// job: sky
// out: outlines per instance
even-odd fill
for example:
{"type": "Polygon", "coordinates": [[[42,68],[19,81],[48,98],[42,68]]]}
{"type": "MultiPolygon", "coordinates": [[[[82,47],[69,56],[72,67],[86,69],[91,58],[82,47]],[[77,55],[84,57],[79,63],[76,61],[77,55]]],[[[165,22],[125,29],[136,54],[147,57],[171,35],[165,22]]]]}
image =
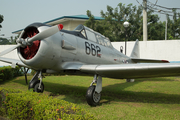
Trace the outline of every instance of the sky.
{"type": "MultiPolygon", "coordinates": [[[[2,27],[0,30],[0,35],[4,34],[6,36],[0,36],[1,37],[8,38],[11,36],[16,36],[16,34],[12,34],[12,32],[22,29],[23,29],[30,24],[36,22],[43,22],[50,21],[50,20],[64,16],[81,15],[86,15],[86,10],[90,10],[93,15],[96,16],[101,16],[99,11],[103,10],[105,13],[107,10],[107,5],[108,5],[114,8],[120,3],[127,5],[131,3],[134,5],[139,6],[139,2],[140,3],[142,4],[143,0],[0,0],[0,14],[4,16],[4,21],[1,23],[2,27]]],[[[163,6],[173,8],[180,8],[180,0],[158,0],[158,1],[157,4],[163,6]]],[[[165,21],[165,19],[166,19],[164,14],[160,14],[159,16],[161,20],[161,21],[165,21]]],[[[157,0],[149,0],[150,2],[155,3],[157,0]]]]}

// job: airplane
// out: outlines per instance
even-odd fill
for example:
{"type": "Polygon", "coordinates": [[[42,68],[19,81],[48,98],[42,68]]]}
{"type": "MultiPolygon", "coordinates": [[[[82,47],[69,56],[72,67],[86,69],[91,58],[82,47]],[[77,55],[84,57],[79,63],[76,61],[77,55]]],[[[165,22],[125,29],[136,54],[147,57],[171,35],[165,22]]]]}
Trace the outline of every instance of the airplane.
{"type": "Polygon", "coordinates": [[[1,57],[0,58],[0,61],[8,63],[13,67],[18,66],[30,69],[37,71],[29,83],[28,88],[41,93],[44,91],[44,85],[42,79],[43,73],[48,73],[52,74],[55,73],[78,74],[85,74],[94,76],[94,78],[88,89],[87,88],[86,97],[87,103],[91,106],[97,106],[99,103],[101,98],[102,84],[102,77],[106,77],[120,79],[129,79],[142,78],[153,77],[172,76],[176,76],[180,75],[180,64],[176,63],[170,63],[166,60],[141,59],[139,53],[139,44],[138,39],[135,43],[134,47],[130,56],[129,57],[120,52],[113,47],[109,39],[101,34],[83,25],[79,25],[72,31],[64,30],[62,24],[52,26],[42,23],[34,23],[27,26],[21,33],[19,37],[16,41],[17,45],[10,48],[0,53],[0,57],[4,55],[16,49],[20,60],[1,57]]]}

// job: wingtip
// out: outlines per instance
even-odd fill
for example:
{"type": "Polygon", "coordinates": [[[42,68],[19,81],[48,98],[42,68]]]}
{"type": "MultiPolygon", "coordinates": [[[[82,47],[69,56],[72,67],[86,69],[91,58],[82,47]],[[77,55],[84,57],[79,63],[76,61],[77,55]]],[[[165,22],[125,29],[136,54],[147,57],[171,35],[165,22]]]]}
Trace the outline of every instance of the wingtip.
{"type": "Polygon", "coordinates": [[[63,25],[61,24],[58,25],[59,30],[62,30],[63,29],[63,25]]]}

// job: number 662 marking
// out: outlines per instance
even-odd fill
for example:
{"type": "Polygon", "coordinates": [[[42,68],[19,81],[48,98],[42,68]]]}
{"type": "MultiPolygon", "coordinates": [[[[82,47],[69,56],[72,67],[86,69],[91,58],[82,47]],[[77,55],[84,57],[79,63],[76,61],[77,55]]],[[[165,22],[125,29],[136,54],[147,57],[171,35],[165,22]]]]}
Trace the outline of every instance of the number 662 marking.
{"type": "Polygon", "coordinates": [[[98,46],[93,45],[95,44],[91,44],[87,42],[85,42],[85,48],[86,46],[85,50],[86,54],[90,55],[91,54],[93,56],[101,57],[100,51],[101,53],[101,48],[98,46]]]}

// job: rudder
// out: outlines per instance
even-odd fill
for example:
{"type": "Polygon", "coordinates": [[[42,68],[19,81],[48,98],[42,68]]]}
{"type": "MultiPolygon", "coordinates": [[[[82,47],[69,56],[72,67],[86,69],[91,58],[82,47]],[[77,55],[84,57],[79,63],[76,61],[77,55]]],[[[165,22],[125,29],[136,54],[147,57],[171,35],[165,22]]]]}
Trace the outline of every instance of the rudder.
{"type": "Polygon", "coordinates": [[[137,39],[134,46],[132,51],[130,57],[135,58],[140,58],[139,45],[139,40],[137,39]]]}

